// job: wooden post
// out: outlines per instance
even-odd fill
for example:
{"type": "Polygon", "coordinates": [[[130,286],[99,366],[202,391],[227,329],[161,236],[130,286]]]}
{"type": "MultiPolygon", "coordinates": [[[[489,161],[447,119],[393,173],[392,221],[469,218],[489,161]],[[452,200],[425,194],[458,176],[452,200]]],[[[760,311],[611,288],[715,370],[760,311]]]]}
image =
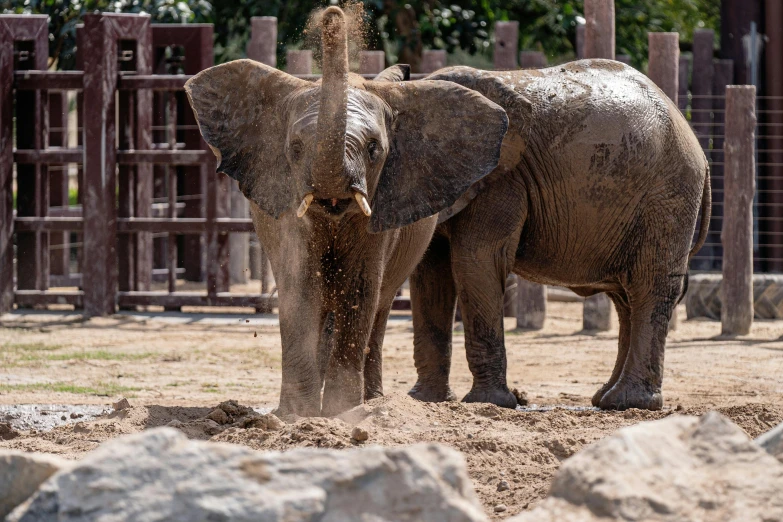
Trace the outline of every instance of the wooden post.
{"type": "MultiPolygon", "coordinates": [[[[615,21],[614,0],[585,0],[584,9],[586,22],[585,27],[584,58],[594,58],[615,59],[615,21]]],[[[610,329],[611,303],[606,294],[600,293],[585,299],[583,311],[583,330],[592,330],[605,331],[610,329]]]]}
{"type": "Polygon", "coordinates": [[[422,73],[431,73],[445,67],[447,63],[447,54],[445,50],[424,50],[422,56],[422,60],[420,69],[422,73]]]}
{"type": "Polygon", "coordinates": [[[84,237],[85,262],[83,268],[84,311],[89,316],[114,314],[117,282],[116,229],[117,210],[116,205],[115,94],[118,74],[117,65],[118,46],[110,20],[101,14],[86,14],[84,18],[83,38],[85,46],[91,51],[83,53],[84,67],[84,99],[90,101],[84,105],[84,185],[86,189],[83,195],[84,237]]]}
{"type": "Polygon", "coordinates": [[[615,11],[614,0],[585,0],[584,4],[585,24],[585,41],[584,58],[596,58],[615,59],[615,11]]]}
{"type": "Polygon", "coordinates": [[[312,74],[312,50],[290,50],[286,52],[287,60],[287,65],[286,70],[289,74],[296,75],[305,75],[312,74]]]}
{"type": "MultiPolygon", "coordinates": [[[[713,115],[713,120],[711,128],[713,136],[710,154],[712,161],[710,175],[713,194],[713,207],[711,221],[711,228],[717,230],[721,229],[724,212],[724,174],[725,98],[727,85],[732,84],[734,75],[733,60],[713,60],[713,67],[712,107],[713,115]]],[[[724,250],[722,244],[711,246],[713,255],[717,259],[722,259],[724,250]]]]}
{"type": "Polygon", "coordinates": [[[248,58],[273,67],[277,66],[277,18],[269,16],[251,18],[251,37],[246,50],[248,58]]]}
{"type": "MultiPolygon", "coordinates": [[[[713,58],[714,32],[710,30],[695,30],[693,38],[692,110],[692,127],[708,160],[713,161],[709,150],[712,131],[711,125],[713,74],[713,58]]],[[[708,237],[705,245],[696,259],[691,262],[692,269],[713,270],[719,268],[720,258],[715,255],[714,245],[721,243],[720,232],[720,219],[723,210],[720,204],[716,204],[720,198],[720,186],[721,180],[713,180],[713,218],[710,223],[708,237]]]]}
{"type": "Polygon", "coordinates": [[[519,21],[503,21],[495,23],[494,70],[514,70],[518,68],[517,63],[517,56],[519,36],[519,21]]]}
{"type": "Polygon", "coordinates": [[[538,51],[520,51],[519,56],[519,67],[525,69],[532,69],[545,68],[547,65],[547,59],[545,53],[538,51]]]}
{"type": "Polygon", "coordinates": [[[726,115],[724,152],[725,164],[725,218],[723,222],[722,235],[724,248],[723,265],[721,320],[723,335],[748,335],[753,321],[753,225],[752,206],[755,189],[755,162],[754,158],[756,117],[755,111],[756,86],[741,86],[733,85],[726,88],[726,115]]]}
{"type": "Polygon", "coordinates": [[[547,293],[546,286],[528,281],[518,276],[517,277],[517,329],[538,330],[543,328],[546,316],[546,307],[547,293]]]}
{"type": "Polygon", "coordinates": [[[679,72],[679,34],[674,32],[660,33],[648,32],[649,54],[648,76],[676,105],[678,100],[679,72]]]}
{"type": "Polygon", "coordinates": [[[359,74],[378,74],[384,70],[385,66],[385,51],[361,51],[360,56],[360,61],[359,74]]]}
{"type": "Polygon", "coordinates": [[[690,56],[685,56],[681,55],[679,59],[678,90],[678,106],[681,112],[685,112],[687,108],[688,104],[689,77],[691,61],[690,56]]]}
{"type": "MultiPolygon", "coordinates": [[[[648,37],[649,51],[648,76],[677,106],[678,101],[680,64],[679,57],[679,34],[674,32],[649,32],[648,37]]],[[[669,331],[677,329],[678,322],[675,308],[669,322],[669,331]]]]}
{"type": "Polygon", "coordinates": [[[576,58],[581,59],[585,58],[585,50],[584,46],[585,40],[585,23],[581,23],[576,25],[575,48],[576,58]]]}

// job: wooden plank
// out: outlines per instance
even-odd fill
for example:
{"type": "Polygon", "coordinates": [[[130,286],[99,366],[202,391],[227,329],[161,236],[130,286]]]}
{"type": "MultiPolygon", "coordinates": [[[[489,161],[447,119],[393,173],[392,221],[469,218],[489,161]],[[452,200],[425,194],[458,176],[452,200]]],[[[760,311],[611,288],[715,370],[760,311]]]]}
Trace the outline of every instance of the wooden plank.
{"type": "Polygon", "coordinates": [[[14,162],[19,163],[31,164],[36,163],[48,164],[71,163],[82,163],[84,154],[82,149],[71,149],[51,147],[43,150],[25,149],[17,149],[13,151],[13,156],[14,162]]]}
{"type": "Polygon", "coordinates": [[[180,165],[199,166],[210,158],[215,156],[211,152],[200,150],[135,150],[131,151],[123,150],[118,150],[116,154],[117,163],[123,165],[153,164],[166,165],[180,165]]]}
{"type": "Polygon", "coordinates": [[[194,75],[153,75],[136,74],[132,75],[125,75],[121,76],[118,82],[118,89],[122,91],[144,89],[156,91],[184,91],[184,84],[194,75]]]}
{"type": "Polygon", "coordinates": [[[119,292],[118,301],[121,307],[136,306],[162,306],[168,308],[176,308],[186,306],[227,306],[261,308],[272,308],[278,306],[278,297],[267,294],[235,294],[224,292],[211,295],[199,292],[119,292]]]}
{"type": "Polygon", "coordinates": [[[18,91],[47,90],[81,90],[83,87],[83,71],[58,71],[36,70],[25,70],[21,71],[15,71],[13,75],[14,81],[14,88],[18,91]]]}
{"type": "Polygon", "coordinates": [[[39,217],[33,216],[31,217],[17,217],[13,220],[17,231],[26,233],[66,231],[82,230],[84,226],[82,217],[39,217]]]}
{"type": "Polygon", "coordinates": [[[6,17],[0,15],[0,314],[8,312],[13,308],[14,300],[14,263],[13,174],[13,137],[14,133],[13,124],[14,107],[13,90],[13,33],[6,17]]]}
{"type": "Polygon", "coordinates": [[[584,5],[585,25],[584,58],[596,58],[615,59],[615,11],[614,0],[585,0],[584,5]]]}
{"type": "Polygon", "coordinates": [[[57,304],[60,305],[72,305],[76,308],[84,308],[84,292],[80,291],[67,292],[57,291],[18,290],[17,290],[15,293],[15,300],[19,306],[28,307],[40,306],[57,304]]]}
{"type": "Polygon", "coordinates": [[[678,101],[679,87],[679,34],[675,32],[648,32],[649,55],[648,76],[676,105],[678,101]]]}
{"type": "Polygon", "coordinates": [[[277,18],[269,16],[251,17],[251,37],[246,50],[248,58],[273,67],[277,66],[277,18]]]}
{"type": "MultiPolygon", "coordinates": [[[[62,147],[67,146],[68,128],[68,106],[67,93],[60,91],[49,91],[48,99],[49,109],[49,128],[48,145],[62,147]]],[[[67,207],[69,203],[69,185],[68,166],[64,164],[50,165],[49,171],[50,181],[50,190],[48,215],[51,215],[52,207],[67,207]]],[[[50,233],[49,238],[50,247],[49,252],[50,274],[67,275],[70,267],[70,248],[69,233],[50,233]]]]}
{"type": "Polygon", "coordinates": [[[726,115],[724,152],[725,172],[725,216],[723,220],[722,235],[724,248],[723,265],[721,321],[723,335],[749,335],[753,320],[753,223],[752,206],[755,190],[755,132],[756,120],[755,111],[756,95],[755,86],[739,86],[733,85],[726,88],[726,115]]]}
{"type": "MultiPolygon", "coordinates": [[[[201,233],[207,231],[208,220],[204,218],[179,218],[175,219],[163,218],[118,218],[117,226],[118,233],[129,233],[148,232],[182,234],[192,234],[201,233]]],[[[252,219],[221,218],[216,220],[213,226],[216,233],[221,234],[236,232],[242,232],[246,233],[254,231],[252,219]]]]}
{"type": "MultiPolygon", "coordinates": [[[[712,135],[711,114],[714,99],[712,98],[713,78],[713,58],[714,32],[710,30],[695,30],[693,38],[693,49],[692,98],[691,104],[692,108],[691,121],[693,129],[709,162],[713,160],[710,149],[710,143],[712,135]]],[[[706,244],[691,262],[691,268],[699,270],[714,270],[720,268],[720,260],[716,255],[716,249],[714,245],[720,244],[720,219],[711,219],[706,244]]],[[[721,213],[720,205],[713,204],[712,211],[716,217],[721,213]]],[[[720,196],[716,191],[714,195],[713,203],[717,202],[720,196]]]]}

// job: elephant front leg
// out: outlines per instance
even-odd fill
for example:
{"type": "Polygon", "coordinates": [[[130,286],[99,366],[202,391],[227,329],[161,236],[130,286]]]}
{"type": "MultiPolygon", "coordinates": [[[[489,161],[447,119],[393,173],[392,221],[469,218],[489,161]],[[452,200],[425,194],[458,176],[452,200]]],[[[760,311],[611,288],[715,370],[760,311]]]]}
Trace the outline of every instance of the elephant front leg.
{"type": "Polygon", "coordinates": [[[390,312],[392,303],[380,308],[376,314],[371,335],[368,344],[368,352],[365,360],[364,371],[364,400],[368,400],[383,397],[382,367],[382,349],[388,317],[390,312]]]}
{"type": "Polygon", "coordinates": [[[321,414],[325,416],[334,416],[361,404],[364,399],[364,371],[366,357],[370,350],[369,346],[370,336],[377,308],[378,296],[376,286],[365,281],[347,287],[343,298],[338,300],[334,315],[333,345],[326,371],[321,414]]]}
{"type": "Polygon", "coordinates": [[[434,237],[428,250],[410,278],[410,286],[414,333],[414,359],[418,377],[417,381],[408,394],[416,399],[427,402],[436,402],[457,400],[449,385],[449,379],[452,351],[452,334],[456,304],[456,287],[452,274],[449,243],[446,237],[434,237]]]}

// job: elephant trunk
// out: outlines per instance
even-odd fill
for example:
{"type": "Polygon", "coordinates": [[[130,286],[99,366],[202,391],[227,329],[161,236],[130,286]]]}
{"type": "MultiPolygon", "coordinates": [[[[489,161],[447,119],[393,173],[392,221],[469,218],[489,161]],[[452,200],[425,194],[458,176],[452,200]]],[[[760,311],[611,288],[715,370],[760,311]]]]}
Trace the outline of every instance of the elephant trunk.
{"type": "Polygon", "coordinates": [[[317,121],[317,132],[316,161],[313,173],[313,185],[320,198],[343,198],[347,188],[347,180],[344,174],[345,168],[348,84],[348,74],[349,68],[346,24],[342,10],[337,7],[330,7],[323,13],[322,24],[323,73],[319,113],[317,121]]]}

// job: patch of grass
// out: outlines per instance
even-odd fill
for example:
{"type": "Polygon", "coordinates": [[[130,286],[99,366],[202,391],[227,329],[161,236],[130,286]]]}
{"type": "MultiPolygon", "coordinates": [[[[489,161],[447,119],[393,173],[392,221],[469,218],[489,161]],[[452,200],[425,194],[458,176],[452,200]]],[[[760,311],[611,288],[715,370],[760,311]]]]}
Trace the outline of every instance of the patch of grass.
{"type": "Polygon", "coordinates": [[[29,352],[52,351],[62,348],[62,345],[49,345],[39,342],[35,343],[17,343],[3,344],[0,348],[0,350],[29,352]]]}
{"type": "Polygon", "coordinates": [[[218,393],[220,392],[219,387],[219,385],[215,383],[204,383],[201,385],[202,391],[210,393],[218,393]]]}
{"type": "Polygon", "coordinates": [[[6,385],[0,385],[0,393],[4,393],[18,391],[42,391],[68,393],[82,395],[111,396],[123,394],[127,397],[132,397],[129,392],[137,391],[141,388],[123,386],[115,383],[107,383],[101,382],[97,383],[93,386],[83,386],[72,383],[60,382],[55,382],[51,383],[37,383],[6,385]]]}
{"type": "Polygon", "coordinates": [[[140,360],[152,357],[156,354],[149,352],[136,353],[116,352],[101,350],[90,351],[67,353],[47,354],[41,358],[48,360],[136,360],[140,360]]]}

